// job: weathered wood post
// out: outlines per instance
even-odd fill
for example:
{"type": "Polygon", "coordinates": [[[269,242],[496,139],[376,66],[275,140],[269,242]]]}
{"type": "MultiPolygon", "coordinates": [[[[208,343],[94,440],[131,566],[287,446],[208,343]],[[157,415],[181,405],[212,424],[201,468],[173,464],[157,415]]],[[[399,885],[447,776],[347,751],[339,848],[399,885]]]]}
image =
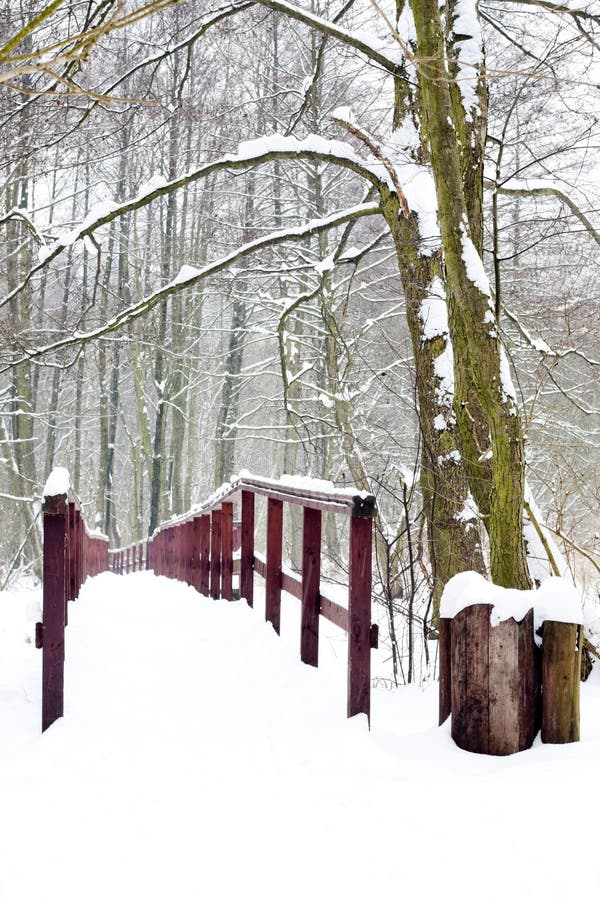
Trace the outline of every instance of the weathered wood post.
{"type": "Polygon", "coordinates": [[[193,535],[193,520],[190,519],[184,523],[185,541],[184,572],[185,570],[185,581],[188,585],[192,585],[193,579],[193,556],[194,552],[193,535]]]}
{"type": "Polygon", "coordinates": [[[213,599],[219,599],[221,588],[221,509],[212,510],[211,521],[210,567],[210,594],[213,599]]]}
{"type": "Polygon", "coordinates": [[[529,611],[521,621],[509,618],[493,626],[490,622],[491,604],[483,603],[469,606],[459,611],[451,621],[452,736],[457,745],[465,750],[493,755],[508,755],[528,748],[532,745],[536,731],[536,705],[538,701],[536,686],[536,665],[533,629],[533,610],[529,611]]]}
{"type": "Polygon", "coordinates": [[[221,592],[223,598],[229,601],[233,600],[233,503],[229,502],[223,502],[221,508],[221,544],[222,566],[222,585],[221,592]]]}
{"type": "Polygon", "coordinates": [[[72,560],[74,561],[75,575],[75,587],[73,599],[77,598],[84,580],[83,571],[83,543],[86,537],[84,523],[79,506],[75,503],[74,510],[74,544],[72,554],[72,560]]]}
{"type": "Polygon", "coordinates": [[[211,563],[210,564],[211,528],[211,516],[207,514],[201,516],[200,525],[200,593],[204,596],[209,596],[211,563]]]}
{"type": "Polygon", "coordinates": [[[265,620],[270,622],[278,635],[280,632],[281,579],[282,555],[283,513],[283,504],[281,500],[269,497],[267,501],[267,526],[266,559],[265,610],[265,620]]]}
{"type": "Polygon", "coordinates": [[[318,666],[319,622],[320,612],[321,517],[321,511],[308,507],[303,508],[303,541],[301,629],[300,652],[301,660],[309,665],[318,666]]]}
{"type": "MultiPolygon", "coordinates": [[[[43,655],[42,668],[42,731],[46,730],[55,720],[63,715],[64,674],[64,641],[66,598],[66,567],[68,512],[68,475],[64,492],[45,493],[43,504],[43,617],[42,640],[43,655]]],[[[58,480],[52,481],[52,475],[46,486],[47,491],[56,491],[61,486],[58,480]]]]}
{"type": "Polygon", "coordinates": [[[542,719],[541,738],[544,743],[567,743],[580,741],[580,697],[582,626],[574,623],[551,621],[545,621],[543,625],[542,662],[542,719]]]}
{"type": "Polygon", "coordinates": [[[255,500],[254,493],[243,489],[241,499],[241,547],[240,570],[240,598],[245,600],[249,606],[253,607],[254,569],[254,536],[255,500]]]}
{"type": "Polygon", "coordinates": [[[353,515],[350,520],[349,577],[348,642],[348,680],[347,711],[348,717],[362,712],[370,717],[370,646],[372,563],[372,537],[373,511],[372,506],[365,515],[353,515]]]}
{"type": "Polygon", "coordinates": [[[190,523],[191,535],[191,585],[200,593],[200,555],[201,533],[201,517],[195,516],[190,523]]]}
{"type": "Polygon", "coordinates": [[[439,670],[439,725],[443,724],[451,714],[452,709],[451,688],[451,620],[440,618],[438,628],[438,648],[439,670]]]}

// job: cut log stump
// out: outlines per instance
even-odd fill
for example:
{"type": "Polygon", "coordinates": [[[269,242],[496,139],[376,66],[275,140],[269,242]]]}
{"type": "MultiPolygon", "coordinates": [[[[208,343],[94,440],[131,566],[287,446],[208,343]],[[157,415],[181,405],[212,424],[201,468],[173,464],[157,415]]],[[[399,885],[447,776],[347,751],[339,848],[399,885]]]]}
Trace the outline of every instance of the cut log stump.
{"type": "Polygon", "coordinates": [[[520,623],[511,618],[493,627],[490,623],[491,605],[479,604],[462,609],[451,621],[450,661],[451,681],[452,737],[458,746],[465,750],[493,755],[506,755],[529,748],[535,738],[536,706],[538,699],[532,610],[520,623]]]}

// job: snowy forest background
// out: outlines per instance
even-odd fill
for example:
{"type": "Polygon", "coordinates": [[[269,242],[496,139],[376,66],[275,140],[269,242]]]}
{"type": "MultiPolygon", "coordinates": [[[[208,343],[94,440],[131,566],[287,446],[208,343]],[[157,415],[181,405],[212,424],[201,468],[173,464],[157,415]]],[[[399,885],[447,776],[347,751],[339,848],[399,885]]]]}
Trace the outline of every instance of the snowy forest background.
{"type": "MultiPolygon", "coordinates": [[[[183,177],[258,137],[318,135],[365,149],[339,120],[357,123],[382,148],[389,139],[394,88],[390,73],[356,49],[282,13],[278,2],[219,4],[199,1],[151,4],[147,14],[126,18],[140,3],[64,3],[17,46],[1,51],[0,130],[4,206],[0,263],[2,349],[0,395],[0,551],[2,587],[24,571],[40,572],[39,498],[46,478],[55,464],[67,466],[85,515],[118,545],[141,539],[164,518],[184,511],[242,468],[267,476],[296,472],[372,490],[379,502],[378,587],[400,646],[408,622],[430,621],[433,586],[419,477],[423,447],[417,411],[414,355],[394,246],[384,220],[370,215],[316,233],[276,238],[251,254],[233,260],[196,284],[155,298],[161,288],[235,252],[236,248],[373,199],[359,174],[319,158],[273,159],[251,168],[216,166],[202,178],[183,177]],[[128,201],[131,209],[83,236],[87,224],[128,201]],[[145,314],[119,321],[119,313],[153,296],[145,314]],[[180,189],[160,194],[164,184],[179,178],[180,189]]],[[[600,557],[600,492],[598,364],[600,162],[599,158],[600,10],[597,3],[482,0],[478,12],[485,40],[489,103],[485,168],[484,261],[497,303],[502,341],[509,358],[526,440],[528,485],[552,537],[587,595],[596,595],[600,557]]],[[[357,35],[394,44],[389,23],[405,4],[313,1],[296,5],[357,35]]],[[[2,2],[0,23],[3,43],[49,5],[33,0],[2,2]]],[[[323,533],[333,573],[343,571],[345,542],[329,521],[323,533]]],[[[300,528],[292,521],[287,525],[287,555],[297,561],[300,528]]]]}

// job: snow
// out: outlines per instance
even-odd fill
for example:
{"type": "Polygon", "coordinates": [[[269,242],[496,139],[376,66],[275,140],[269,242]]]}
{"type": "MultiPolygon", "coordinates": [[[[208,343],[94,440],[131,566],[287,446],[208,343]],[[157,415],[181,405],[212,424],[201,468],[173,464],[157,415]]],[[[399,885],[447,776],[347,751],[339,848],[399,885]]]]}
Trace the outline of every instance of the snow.
{"type": "Polygon", "coordinates": [[[452,29],[456,38],[456,46],[459,69],[457,82],[461,95],[466,120],[471,123],[474,111],[479,114],[479,103],[476,90],[477,86],[478,68],[483,62],[483,41],[478,17],[476,0],[457,0],[454,10],[452,29]]]}
{"type": "Polygon", "coordinates": [[[504,402],[508,399],[516,402],[516,393],[510,372],[510,368],[507,355],[504,349],[504,347],[500,346],[500,376],[502,391],[502,395],[504,402]]]}
{"type": "Polygon", "coordinates": [[[184,264],[180,269],[178,273],[172,281],[171,284],[175,285],[184,283],[202,274],[202,270],[190,265],[184,264]]]}
{"type": "Polygon", "coordinates": [[[66,644],[65,717],[39,736],[41,653],[24,640],[26,596],[6,594],[0,607],[0,790],[2,794],[0,896],[6,900],[130,898],[196,900],[335,898],[383,898],[400,886],[406,897],[481,898],[496,900],[571,897],[574,883],[583,896],[596,896],[600,883],[595,816],[599,801],[600,681],[594,677],[582,689],[582,743],[562,746],[540,745],[511,757],[478,756],[460,751],[451,740],[448,725],[436,727],[437,686],[373,690],[371,731],[363,718],[345,719],[345,637],[323,629],[322,666],[317,670],[298,662],[298,602],[284,595],[281,640],[262,620],[260,602],[254,612],[241,603],[211,602],[186,586],[143,572],[121,577],[106,573],[85,583],[80,599],[70,605],[66,644]],[[577,827],[556,827],[558,823],[577,804],[577,827]],[[288,619],[294,619],[294,634],[287,634],[288,619]]]}
{"type": "Polygon", "coordinates": [[[461,455],[459,451],[455,449],[450,451],[443,455],[438,456],[437,461],[440,466],[444,465],[447,463],[452,463],[455,465],[459,465],[461,461],[461,455]]]}
{"type": "Polygon", "coordinates": [[[472,283],[479,289],[481,293],[491,298],[491,291],[488,277],[485,271],[482,259],[475,247],[472,241],[465,232],[464,225],[461,229],[462,257],[466,267],[467,276],[472,283]]]}
{"type": "Polygon", "coordinates": [[[436,389],[436,395],[437,401],[440,406],[445,406],[452,410],[452,406],[454,394],[454,373],[453,350],[450,340],[448,338],[444,349],[440,355],[436,357],[433,363],[434,373],[438,381],[436,389]]]}
{"type": "Polygon", "coordinates": [[[332,253],[316,263],[315,262],[314,269],[318,275],[323,276],[324,274],[333,270],[335,266],[334,254],[332,253]]]}
{"type": "MultiPolygon", "coordinates": [[[[421,241],[420,252],[424,255],[431,255],[441,247],[441,238],[438,220],[438,206],[434,179],[430,168],[406,159],[407,150],[415,150],[419,137],[407,118],[403,126],[394,133],[386,150],[393,162],[398,179],[403,189],[410,211],[417,215],[421,241]]],[[[377,173],[384,180],[385,174],[381,171],[377,173]]],[[[369,168],[375,173],[375,169],[370,163],[369,168]]]]}
{"type": "Polygon", "coordinates": [[[62,467],[55,467],[50,474],[46,482],[43,492],[43,498],[69,494],[68,493],[71,487],[70,476],[68,470],[62,467]]]}
{"type": "Polygon", "coordinates": [[[480,518],[480,514],[476,503],[469,489],[462,509],[457,513],[455,515],[456,522],[471,523],[477,522],[480,518]]]}
{"type": "Polygon", "coordinates": [[[511,617],[520,622],[530,609],[534,609],[534,627],[537,632],[545,620],[552,621],[583,624],[582,601],[570,578],[552,577],[545,579],[537,590],[517,590],[504,588],[491,583],[478,573],[467,571],[455,575],[446,585],[440,602],[440,614],[442,618],[453,618],[463,609],[476,604],[492,604],[490,623],[494,626],[511,617]]]}
{"type": "Polygon", "coordinates": [[[422,341],[432,340],[438,337],[448,335],[448,317],[444,286],[439,277],[434,277],[427,294],[423,300],[419,312],[419,316],[423,324],[422,341]]]}

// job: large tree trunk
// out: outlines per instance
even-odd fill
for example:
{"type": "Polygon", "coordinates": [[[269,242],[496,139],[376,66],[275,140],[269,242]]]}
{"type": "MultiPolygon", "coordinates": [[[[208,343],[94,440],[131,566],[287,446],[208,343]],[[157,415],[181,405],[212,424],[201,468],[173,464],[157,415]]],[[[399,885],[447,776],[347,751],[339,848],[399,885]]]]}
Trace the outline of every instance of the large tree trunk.
{"type": "Polygon", "coordinates": [[[465,175],[462,138],[466,133],[452,97],[444,66],[447,51],[452,56],[452,47],[445,43],[438,0],[411,0],[417,35],[419,80],[423,117],[423,136],[428,145],[438,201],[439,217],[446,269],[450,337],[454,354],[455,399],[454,406],[461,443],[462,456],[466,464],[471,491],[482,514],[489,537],[491,574],[495,583],[509,587],[528,588],[530,584],[522,532],[525,460],[520,416],[509,382],[501,350],[495,313],[477,245],[481,243],[482,206],[479,187],[480,169],[468,181],[465,175]]]}

